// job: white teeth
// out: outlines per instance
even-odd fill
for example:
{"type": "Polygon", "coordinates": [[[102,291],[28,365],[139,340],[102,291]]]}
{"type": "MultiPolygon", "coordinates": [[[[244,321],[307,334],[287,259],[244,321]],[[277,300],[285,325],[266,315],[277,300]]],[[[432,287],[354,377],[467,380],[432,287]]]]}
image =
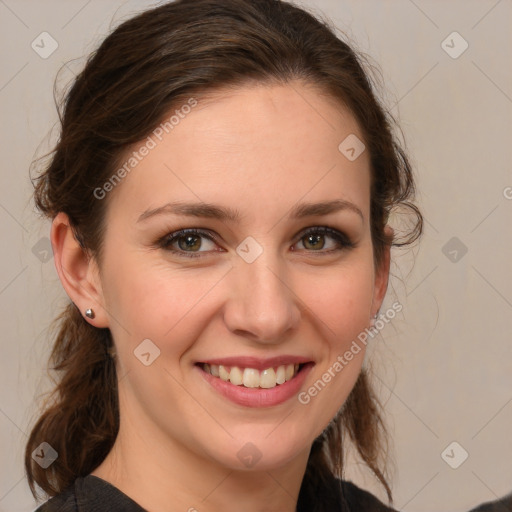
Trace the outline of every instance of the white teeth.
{"type": "Polygon", "coordinates": [[[288,380],[292,378],[294,374],[295,368],[293,364],[288,364],[287,366],[286,364],[285,375],[285,379],[288,380]]]}
{"type": "Polygon", "coordinates": [[[260,381],[260,387],[263,388],[271,388],[275,387],[277,383],[276,378],[276,374],[273,368],[269,368],[261,372],[260,381]]]}
{"type": "Polygon", "coordinates": [[[260,375],[258,371],[254,369],[250,368],[245,368],[243,372],[243,385],[246,387],[255,388],[260,386],[260,375]]]}
{"type": "Polygon", "coordinates": [[[231,368],[230,375],[229,379],[232,384],[237,385],[241,385],[243,382],[243,378],[242,371],[237,366],[231,368]]]}
{"type": "MultiPolygon", "coordinates": [[[[224,366],[220,365],[218,367],[219,376],[222,380],[227,381],[229,381],[230,374],[226,369],[224,366]]],[[[205,368],[202,368],[206,371],[209,371],[205,368]]],[[[217,365],[211,365],[213,367],[217,365]]]]}
{"type": "Polygon", "coordinates": [[[203,363],[202,367],[204,371],[214,376],[238,386],[242,385],[248,388],[259,388],[269,389],[282,384],[292,379],[297,373],[299,369],[299,364],[294,364],[282,365],[275,368],[268,368],[262,371],[251,368],[241,368],[234,366],[230,368],[220,365],[203,363]]]}
{"type": "Polygon", "coordinates": [[[284,383],[286,379],[285,374],[285,368],[284,366],[280,366],[277,368],[276,375],[276,383],[278,384],[282,384],[284,383]]]}

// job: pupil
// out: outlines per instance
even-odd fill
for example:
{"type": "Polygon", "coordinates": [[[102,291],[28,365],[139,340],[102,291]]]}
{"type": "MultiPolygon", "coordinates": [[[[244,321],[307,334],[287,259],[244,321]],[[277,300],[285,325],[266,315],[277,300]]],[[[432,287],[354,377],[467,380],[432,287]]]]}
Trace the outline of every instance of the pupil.
{"type": "MultiPolygon", "coordinates": [[[[313,243],[312,244],[314,249],[317,246],[320,241],[320,240],[323,235],[308,235],[307,240],[307,244],[313,243]]],[[[323,246],[323,244],[320,245],[323,246]]]]}
{"type": "Polygon", "coordinates": [[[194,235],[188,235],[183,237],[182,237],[179,244],[181,249],[198,249],[201,245],[199,237],[198,237],[194,235]],[[181,244],[181,240],[185,240],[185,244],[181,244]]]}

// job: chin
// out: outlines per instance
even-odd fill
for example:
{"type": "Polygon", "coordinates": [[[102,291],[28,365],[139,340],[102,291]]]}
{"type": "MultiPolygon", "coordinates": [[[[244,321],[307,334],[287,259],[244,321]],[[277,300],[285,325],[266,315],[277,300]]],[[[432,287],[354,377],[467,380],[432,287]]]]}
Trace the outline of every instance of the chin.
{"type": "Polygon", "coordinates": [[[225,468],[236,471],[266,471],[278,469],[307,451],[308,455],[313,439],[309,440],[304,438],[304,433],[299,436],[290,435],[284,430],[278,434],[276,430],[272,433],[272,429],[266,428],[266,433],[256,432],[252,436],[246,427],[244,435],[236,436],[225,439],[224,443],[215,441],[215,450],[207,450],[212,458],[225,468]]]}

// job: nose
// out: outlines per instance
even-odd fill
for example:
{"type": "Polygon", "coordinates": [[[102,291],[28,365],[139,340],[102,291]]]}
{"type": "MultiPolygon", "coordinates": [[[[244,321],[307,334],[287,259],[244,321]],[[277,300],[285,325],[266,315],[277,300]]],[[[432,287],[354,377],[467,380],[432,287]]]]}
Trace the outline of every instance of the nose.
{"type": "Polygon", "coordinates": [[[278,344],[298,326],[301,318],[300,299],[294,294],[292,285],[283,263],[267,255],[271,251],[264,251],[262,255],[253,262],[237,261],[229,276],[230,296],[225,307],[224,320],[229,330],[235,334],[250,339],[259,343],[278,344]]]}

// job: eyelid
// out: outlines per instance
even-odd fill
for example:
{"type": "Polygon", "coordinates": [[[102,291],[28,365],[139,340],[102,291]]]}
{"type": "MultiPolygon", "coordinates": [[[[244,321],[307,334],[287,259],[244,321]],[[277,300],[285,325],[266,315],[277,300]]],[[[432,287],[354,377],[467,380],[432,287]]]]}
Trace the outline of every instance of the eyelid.
{"type": "MultiPolygon", "coordinates": [[[[307,253],[316,255],[329,254],[353,248],[357,246],[348,235],[336,228],[325,225],[315,225],[301,229],[294,237],[293,247],[306,236],[311,233],[318,233],[329,237],[337,243],[338,247],[334,249],[313,251],[315,250],[305,250],[307,253]]],[[[203,237],[217,244],[219,243],[220,237],[215,233],[205,229],[199,228],[182,228],[167,234],[156,242],[158,247],[177,255],[187,257],[201,257],[201,254],[208,254],[212,252],[225,252],[223,248],[222,251],[188,251],[178,250],[170,248],[171,244],[175,243],[180,237],[191,234],[199,237],[203,237]]]]}
{"type": "Polygon", "coordinates": [[[175,243],[180,237],[188,235],[194,235],[199,237],[203,237],[217,244],[219,243],[220,237],[213,233],[207,230],[198,228],[182,228],[167,234],[158,240],[157,243],[158,247],[174,254],[183,255],[186,257],[195,257],[199,256],[203,253],[208,253],[213,251],[204,251],[190,252],[171,248],[171,244],[175,243]]]}

